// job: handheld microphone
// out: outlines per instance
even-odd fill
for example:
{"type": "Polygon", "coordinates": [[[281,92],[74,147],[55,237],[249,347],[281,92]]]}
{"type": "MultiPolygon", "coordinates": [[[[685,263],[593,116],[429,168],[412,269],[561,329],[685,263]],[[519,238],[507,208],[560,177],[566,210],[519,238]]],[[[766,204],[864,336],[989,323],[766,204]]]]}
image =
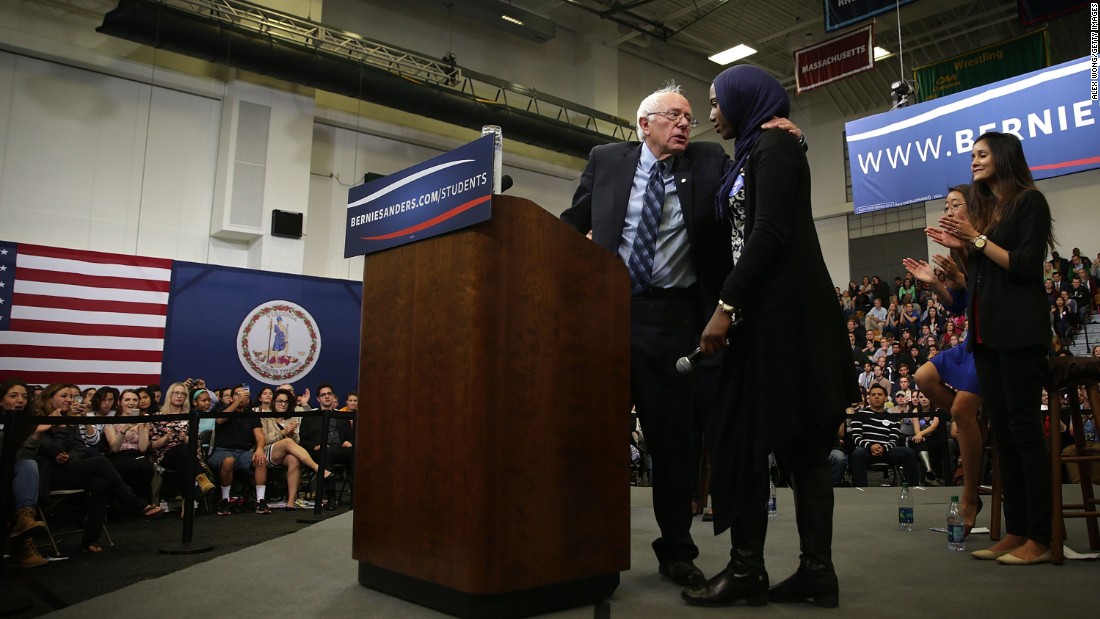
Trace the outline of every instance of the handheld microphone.
{"type": "Polygon", "coordinates": [[[697,347],[694,351],[687,356],[679,358],[676,363],[677,372],[685,375],[693,373],[696,361],[704,357],[700,347],[697,347]]]}
{"type": "MultiPolygon", "coordinates": [[[[716,365],[722,356],[718,354],[709,357],[703,354],[699,346],[694,351],[687,356],[679,358],[676,363],[676,368],[679,373],[684,375],[691,374],[694,370],[697,364],[708,365],[716,365]]],[[[740,318],[732,322],[730,328],[731,330],[739,326],[742,320],[740,318]]],[[[728,337],[725,342],[727,346],[730,344],[728,337]]]]}

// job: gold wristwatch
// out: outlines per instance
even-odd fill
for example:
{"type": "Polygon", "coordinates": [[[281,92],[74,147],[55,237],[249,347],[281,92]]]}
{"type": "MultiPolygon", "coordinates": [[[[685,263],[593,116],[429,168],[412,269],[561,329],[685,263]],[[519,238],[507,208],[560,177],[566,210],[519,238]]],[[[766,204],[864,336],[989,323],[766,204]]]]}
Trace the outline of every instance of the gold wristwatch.
{"type": "Polygon", "coordinates": [[[976,249],[980,251],[984,251],[988,241],[988,237],[984,234],[980,234],[973,240],[973,244],[976,249]]]}

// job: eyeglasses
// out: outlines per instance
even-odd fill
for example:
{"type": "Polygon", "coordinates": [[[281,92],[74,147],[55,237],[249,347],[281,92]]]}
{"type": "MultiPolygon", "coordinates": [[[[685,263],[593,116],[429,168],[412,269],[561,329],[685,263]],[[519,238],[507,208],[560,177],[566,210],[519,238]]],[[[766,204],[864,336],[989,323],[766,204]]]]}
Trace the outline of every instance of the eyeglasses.
{"type": "Polygon", "coordinates": [[[187,395],[186,392],[180,391],[175,391],[171,392],[171,395],[176,396],[176,395],[180,395],[184,396],[187,395]]]}
{"type": "Polygon", "coordinates": [[[955,202],[946,204],[943,208],[943,213],[949,213],[963,207],[967,206],[966,202],[960,201],[955,202]]]}
{"type": "Polygon", "coordinates": [[[289,404],[289,400],[285,399],[277,399],[273,401],[276,404],[289,404]]]}
{"type": "Polygon", "coordinates": [[[647,113],[646,116],[659,115],[664,117],[674,123],[678,123],[681,118],[685,119],[687,122],[689,127],[694,128],[699,127],[699,121],[693,117],[690,113],[684,113],[678,110],[666,110],[647,113]]]}

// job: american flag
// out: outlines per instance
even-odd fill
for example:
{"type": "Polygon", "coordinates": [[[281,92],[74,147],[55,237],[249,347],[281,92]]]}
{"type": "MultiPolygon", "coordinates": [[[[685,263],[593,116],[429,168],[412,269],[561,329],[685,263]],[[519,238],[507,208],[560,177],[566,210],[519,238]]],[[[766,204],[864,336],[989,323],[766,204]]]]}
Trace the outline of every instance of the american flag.
{"type": "Polygon", "coordinates": [[[32,384],[67,382],[85,387],[146,385],[160,381],[166,320],[172,274],[172,260],[49,247],[0,241],[0,379],[19,377],[32,384]]]}

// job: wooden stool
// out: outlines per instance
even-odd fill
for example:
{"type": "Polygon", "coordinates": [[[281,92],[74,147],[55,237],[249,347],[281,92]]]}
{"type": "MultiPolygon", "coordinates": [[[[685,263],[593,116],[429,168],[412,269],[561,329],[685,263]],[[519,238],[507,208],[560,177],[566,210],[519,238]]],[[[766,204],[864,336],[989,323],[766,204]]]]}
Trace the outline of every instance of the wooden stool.
{"type": "Polygon", "coordinates": [[[979,495],[990,496],[990,541],[998,541],[1001,537],[1001,525],[1002,501],[999,459],[995,444],[987,440],[982,449],[989,454],[989,465],[991,469],[991,486],[979,485],[979,495]]]}
{"type": "Polygon", "coordinates": [[[1094,415],[1100,410],[1100,358],[1058,357],[1050,361],[1046,378],[1050,420],[1050,443],[1052,478],[1052,514],[1051,549],[1052,563],[1060,565],[1064,562],[1063,544],[1066,529],[1064,518],[1086,518],[1090,549],[1100,550],[1100,528],[1098,524],[1100,502],[1094,497],[1090,463],[1100,461],[1100,455],[1087,455],[1077,387],[1084,386],[1094,415]],[[1069,409],[1077,455],[1063,457],[1059,425],[1061,414],[1061,400],[1059,392],[1068,388],[1069,409]],[[1079,466],[1082,502],[1077,504],[1063,503],[1062,463],[1079,466]]]}

